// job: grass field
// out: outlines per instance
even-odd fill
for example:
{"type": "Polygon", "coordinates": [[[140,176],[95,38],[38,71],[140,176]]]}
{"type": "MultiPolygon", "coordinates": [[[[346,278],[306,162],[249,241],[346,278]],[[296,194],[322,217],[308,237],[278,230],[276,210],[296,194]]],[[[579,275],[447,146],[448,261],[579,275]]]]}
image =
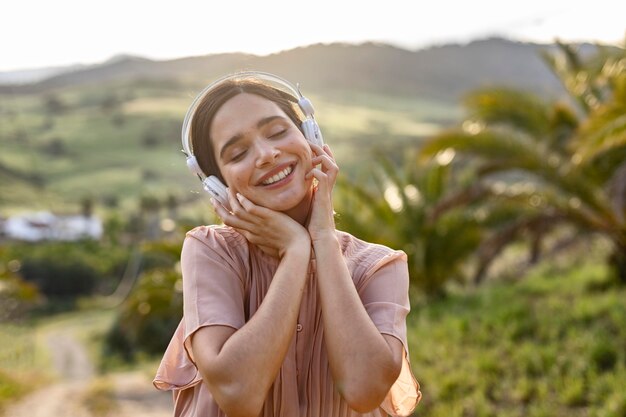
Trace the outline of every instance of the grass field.
{"type": "Polygon", "coordinates": [[[433,417],[478,416],[554,416],[626,416],[626,290],[610,287],[606,268],[597,264],[581,263],[564,269],[544,264],[519,281],[492,283],[473,291],[463,291],[440,301],[414,305],[410,320],[410,338],[411,356],[414,372],[421,383],[424,399],[416,415],[433,417]]]}

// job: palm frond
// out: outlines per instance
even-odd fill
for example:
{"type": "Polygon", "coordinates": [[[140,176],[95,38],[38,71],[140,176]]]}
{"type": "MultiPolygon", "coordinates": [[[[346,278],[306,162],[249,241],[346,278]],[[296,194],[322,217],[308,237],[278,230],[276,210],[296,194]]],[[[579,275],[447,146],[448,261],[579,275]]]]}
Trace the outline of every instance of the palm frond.
{"type": "Polygon", "coordinates": [[[516,170],[524,172],[528,179],[543,187],[564,192],[567,199],[576,199],[593,211],[611,217],[608,201],[602,189],[581,173],[573,163],[559,155],[546,152],[535,146],[524,136],[512,132],[484,130],[475,134],[453,131],[447,132],[433,138],[425,143],[421,151],[422,158],[426,158],[444,149],[452,148],[459,152],[465,153],[481,158],[489,169],[485,170],[479,169],[478,173],[504,173],[516,170]]]}
{"type": "Polygon", "coordinates": [[[420,151],[420,159],[425,160],[434,156],[439,152],[449,149],[468,154],[488,160],[509,161],[514,162],[519,166],[536,167],[543,164],[544,155],[532,141],[526,136],[514,131],[502,129],[482,129],[476,132],[468,132],[456,130],[451,130],[440,134],[425,142],[420,151]]]}
{"type": "Polygon", "coordinates": [[[576,156],[585,164],[597,157],[616,148],[626,146],[626,105],[611,105],[602,108],[592,114],[590,118],[582,125],[577,136],[573,141],[573,145],[577,150],[576,156]]]}
{"type": "Polygon", "coordinates": [[[549,107],[539,97],[532,93],[506,88],[480,90],[469,94],[463,102],[469,113],[469,117],[482,122],[487,125],[506,125],[527,133],[530,137],[540,139],[548,135],[550,130],[549,107]]]}
{"type": "Polygon", "coordinates": [[[623,161],[619,167],[615,170],[613,175],[610,180],[608,189],[611,200],[611,205],[616,217],[621,224],[624,226],[626,214],[626,161],[623,161]]]}

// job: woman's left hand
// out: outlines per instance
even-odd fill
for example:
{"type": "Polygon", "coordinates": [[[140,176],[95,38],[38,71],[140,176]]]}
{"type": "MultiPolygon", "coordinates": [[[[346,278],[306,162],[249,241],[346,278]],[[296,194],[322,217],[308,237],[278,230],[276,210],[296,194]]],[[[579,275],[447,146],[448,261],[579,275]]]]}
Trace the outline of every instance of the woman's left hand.
{"type": "Polygon", "coordinates": [[[311,143],[311,148],[313,152],[312,163],[313,167],[306,176],[309,178],[314,177],[318,183],[313,195],[311,211],[308,228],[312,243],[330,233],[334,236],[335,231],[334,216],[334,212],[332,200],[332,193],[339,170],[338,166],[330,149],[326,144],[321,147],[311,143]]]}

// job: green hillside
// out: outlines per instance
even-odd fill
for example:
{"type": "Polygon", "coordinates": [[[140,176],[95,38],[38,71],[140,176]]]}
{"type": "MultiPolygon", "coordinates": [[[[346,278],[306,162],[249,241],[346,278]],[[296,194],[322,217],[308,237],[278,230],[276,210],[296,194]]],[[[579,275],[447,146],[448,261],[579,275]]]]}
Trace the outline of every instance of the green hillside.
{"type": "Polygon", "coordinates": [[[465,291],[450,295],[447,299],[414,304],[409,327],[411,358],[415,374],[422,385],[424,399],[416,415],[434,417],[479,416],[507,417],[512,416],[564,416],[626,416],[626,302],[626,291],[611,286],[606,269],[598,264],[590,245],[583,245],[587,259],[576,262],[569,258],[565,266],[559,266],[552,259],[535,268],[525,278],[491,283],[475,291],[465,291]]]}
{"type": "MultiPolygon", "coordinates": [[[[186,168],[180,145],[180,128],[185,112],[197,90],[181,82],[135,81],[111,83],[105,86],[79,86],[42,94],[5,96],[1,106],[2,123],[0,164],[11,172],[3,172],[1,207],[6,212],[27,208],[35,209],[73,210],[85,198],[91,198],[99,205],[115,202],[122,207],[133,205],[139,197],[147,195],[162,197],[173,195],[182,201],[195,200],[198,196],[199,184],[186,168]]],[[[419,99],[396,99],[379,95],[345,92],[325,96],[310,94],[317,108],[318,117],[327,141],[333,148],[347,176],[363,167],[362,160],[369,157],[373,149],[416,145],[423,137],[435,133],[442,121],[458,118],[458,109],[451,105],[419,99]]]]}

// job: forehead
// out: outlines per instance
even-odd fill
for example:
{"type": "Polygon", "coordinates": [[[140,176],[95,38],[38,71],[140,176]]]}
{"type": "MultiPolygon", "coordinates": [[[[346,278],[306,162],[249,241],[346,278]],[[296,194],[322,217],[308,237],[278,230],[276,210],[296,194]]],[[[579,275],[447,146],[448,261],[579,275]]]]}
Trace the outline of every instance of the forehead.
{"type": "Polygon", "coordinates": [[[288,118],[282,109],[274,102],[258,95],[247,93],[241,93],[231,98],[225,102],[215,114],[211,127],[210,135],[214,141],[224,140],[236,135],[244,134],[248,131],[255,128],[258,122],[262,119],[272,116],[279,115],[288,118]]]}

